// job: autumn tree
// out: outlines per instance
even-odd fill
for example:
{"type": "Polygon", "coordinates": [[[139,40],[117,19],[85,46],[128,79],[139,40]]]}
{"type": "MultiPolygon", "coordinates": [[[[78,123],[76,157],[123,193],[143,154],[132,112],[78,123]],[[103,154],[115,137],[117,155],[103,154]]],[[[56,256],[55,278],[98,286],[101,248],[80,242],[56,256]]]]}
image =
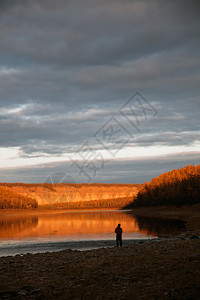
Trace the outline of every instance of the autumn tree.
{"type": "Polygon", "coordinates": [[[169,172],[163,173],[157,177],[152,179],[148,184],[146,182],[144,185],[139,191],[137,196],[134,202],[133,201],[133,206],[146,206],[171,205],[180,206],[186,204],[196,204],[200,202],[200,165],[195,166],[193,165],[189,165],[179,169],[175,169],[169,172]]]}

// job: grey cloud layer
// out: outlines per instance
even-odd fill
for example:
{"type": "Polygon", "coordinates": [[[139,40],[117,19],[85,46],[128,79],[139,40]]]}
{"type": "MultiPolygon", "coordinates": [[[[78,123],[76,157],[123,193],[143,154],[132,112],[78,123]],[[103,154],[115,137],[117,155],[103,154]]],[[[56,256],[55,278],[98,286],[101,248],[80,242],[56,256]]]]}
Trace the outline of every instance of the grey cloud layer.
{"type": "Polygon", "coordinates": [[[139,90],[155,106],[159,113],[156,117],[143,122],[140,135],[134,133],[134,139],[130,139],[130,145],[148,146],[153,145],[190,145],[195,141],[199,140],[200,94],[199,84],[200,80],[200,61],[199,57],[200,41],[199,35],[200,25],[200,2],[195,0],[153,1],[99,1],[67,1],[61,0],[25,1],[21,0],[11,1],[1,0],[0,6],[0,147],[21,147],[21,156],[29,156],[47,154],[58,155],[77,148],[94,134],[112,114],[126,127],[130,129],[126,121],[121,119],[118,110],[133,92],[139,90]]]}
{"type": "MultiPolygon", "coordinates": [[[[159,158],[154,158],[130,159],[106,161],[103,169],[95,174],[94,172],[90,172],[91,182],[112,183],[143,183],[144,180],[148,181],[157,176],[162,172],[166,172],[178,167],[185,166],[188,164],[195,164],[199,163],[199,158],[200,152],[195,153],[189,153],[182,155],[175,155],[163,156],[159,158]]],[[[44,183],[50,175],[53,178],[57,173],[60,179],[70,176],[76,182],[88,182],[88,178],[84,174],[80,174],[79,170],[69,162],[56,163],[46,164],[33,167],[3,169],[0,175],[0,182],[4,182],[8,181],[15,182],[23,182],[44,183]]]]}
{"type": "Polygon", "coordinates": [[[108,1],[97,1],[74,1],[15,1],[15,4],[5,6],[2,15],[2,35],[3,49],[20,56],[44,63],[58,63],[70,65],[107,64],[118,63],[121,61],[138,58],[148,54],[155,54],[155,53],[185,46],[189,42],[188,48],[195,43],[199,44],[199,5],[198,1],[167,1],[151,1],[151,5],[146,1],[108,1]],[[6,39],[8,34],[11,39],[6,39]]]}

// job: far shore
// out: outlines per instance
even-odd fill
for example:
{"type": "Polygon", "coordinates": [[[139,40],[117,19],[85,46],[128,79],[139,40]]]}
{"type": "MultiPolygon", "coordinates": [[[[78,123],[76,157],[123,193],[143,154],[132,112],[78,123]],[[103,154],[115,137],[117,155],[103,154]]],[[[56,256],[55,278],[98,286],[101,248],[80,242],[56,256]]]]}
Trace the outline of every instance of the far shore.
{"type": "MultiPolygon", "coordinates": [[[[10,214],[14,215],[13,214],[17,215],[20,214],[49,214],[53,212],[54,213],[63,213],[67,211],[96,211],[115,210],[124,210],[124,209],[116,207],[110,208],[71,208],[44,208],[40,207],[31,209],[33,208],[21,209],[0,209],[0,216],[4,214],[8,215],[10,214]]],[[[130,210],[129,208],[128,210],[130,210]]]]}
{"type": "Polygon", "coordinates": [[[143,207],[125,208],[119,207],[115,207],[101,208],[97,207],[79,208],[54,208],[56,207],[48,208],[44,207],[21,209],[0,209],[0,214],[19,214],[26,213],[30,214],[35,213],[52,213],[50,212],[58,213],[68,211],[95,211],[108,210],[112,210],[131,211],[131,213],[140,215],[142,216],[172,218],[182,218],[187,219],[187,217],[194,218],[199,216],[200,212],[200,204],[196,204],[198,205],[187,205],[179,207],[171,206],[165,206],[143,207]]]}

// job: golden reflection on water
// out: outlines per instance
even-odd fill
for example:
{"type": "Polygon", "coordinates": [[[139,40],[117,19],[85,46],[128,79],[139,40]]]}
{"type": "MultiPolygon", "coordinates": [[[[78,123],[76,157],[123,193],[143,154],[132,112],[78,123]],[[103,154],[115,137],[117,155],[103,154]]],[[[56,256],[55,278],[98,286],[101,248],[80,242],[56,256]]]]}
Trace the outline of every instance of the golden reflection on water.
{"type": "Polygon", "coordinates": [[[101,234],[114,233],[114,230],[118,223],[120,223],[125,233],[142,232],[139,228],[136,220],[132,215],[119,211],[111,211],[81,211],[53,212],[49,212],[45,214],[21,214],[4,215],[0,217],[0,238],[6,239],[7,238],[16,238],[35,237],[51,235],[85,235],[92,234],[90,235],[101,234]]]}

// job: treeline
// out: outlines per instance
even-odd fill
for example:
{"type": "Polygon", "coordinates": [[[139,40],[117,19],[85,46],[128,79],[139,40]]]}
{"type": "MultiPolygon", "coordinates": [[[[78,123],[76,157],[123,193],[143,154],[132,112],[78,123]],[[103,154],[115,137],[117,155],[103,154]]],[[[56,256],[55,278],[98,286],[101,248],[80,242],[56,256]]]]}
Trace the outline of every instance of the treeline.
{"type": "Polygon", "coordinates": [[[41,187],[50,188],[51,190],[53,186],[72,186],[77,188],[93,186],[101,187],[105,187],[122,186],[127,186],[140,188],[143,184],[134,184],[126,183],[128,184],[120,183],[13,183],[1,182],[0,185],[6,187],[6,186],[11,187],[16,187],[16,186],[28,188],[41,187]]]}
{"type": "Polygon", "coordinates": [[[37,208],[38,206],[38,204],[36,200],[29,197],[26,197],[13,192],[9,189],[5,187],[1,186],[0,187],[0,209],[13,209],[32,208],[37,208]]]}
{"type": "Polygon", "coordinates": [[[128,197],[124,198],[119,198],[108,200],[102,200],[82,201],[71,202],[61,203],[55,203],[43,205],[42,205],[38,207],[45,208],[59,208],[74,209],[78,209],[97,208],[123,208],[123,207],[128,205],[132,202],[132,198],[131,197],[128,197]]]}
{"type": "MultiPolygon", "coordinates": [[[[29,188],[33,187],[37,187],[42,185],[44,184],[36,183],[37,184],[33,183],[34,184],[30,183],[32,184],[24,183],[12,183],[2,182],[1,181],[0,186],[9,187],[13,187],[17,186],[22,187],[29,187],[29,188]]],[[[48,184],[46,185],[50,185],[52,184],[48,184]]]]}
{"type": "Polygon", "coordinates": [[[195,166],[193,165],[189,165],[179,169],[175,169],[167,173],[163,173],[157,177],[152,179],[148,184],[145,182],[143,187],[139,191],[133,203],[133,207],[152,206],[159,206],[168,205],[179,206],[187,204],[195,204],[200,203],[200,165],[195,166]]]}

